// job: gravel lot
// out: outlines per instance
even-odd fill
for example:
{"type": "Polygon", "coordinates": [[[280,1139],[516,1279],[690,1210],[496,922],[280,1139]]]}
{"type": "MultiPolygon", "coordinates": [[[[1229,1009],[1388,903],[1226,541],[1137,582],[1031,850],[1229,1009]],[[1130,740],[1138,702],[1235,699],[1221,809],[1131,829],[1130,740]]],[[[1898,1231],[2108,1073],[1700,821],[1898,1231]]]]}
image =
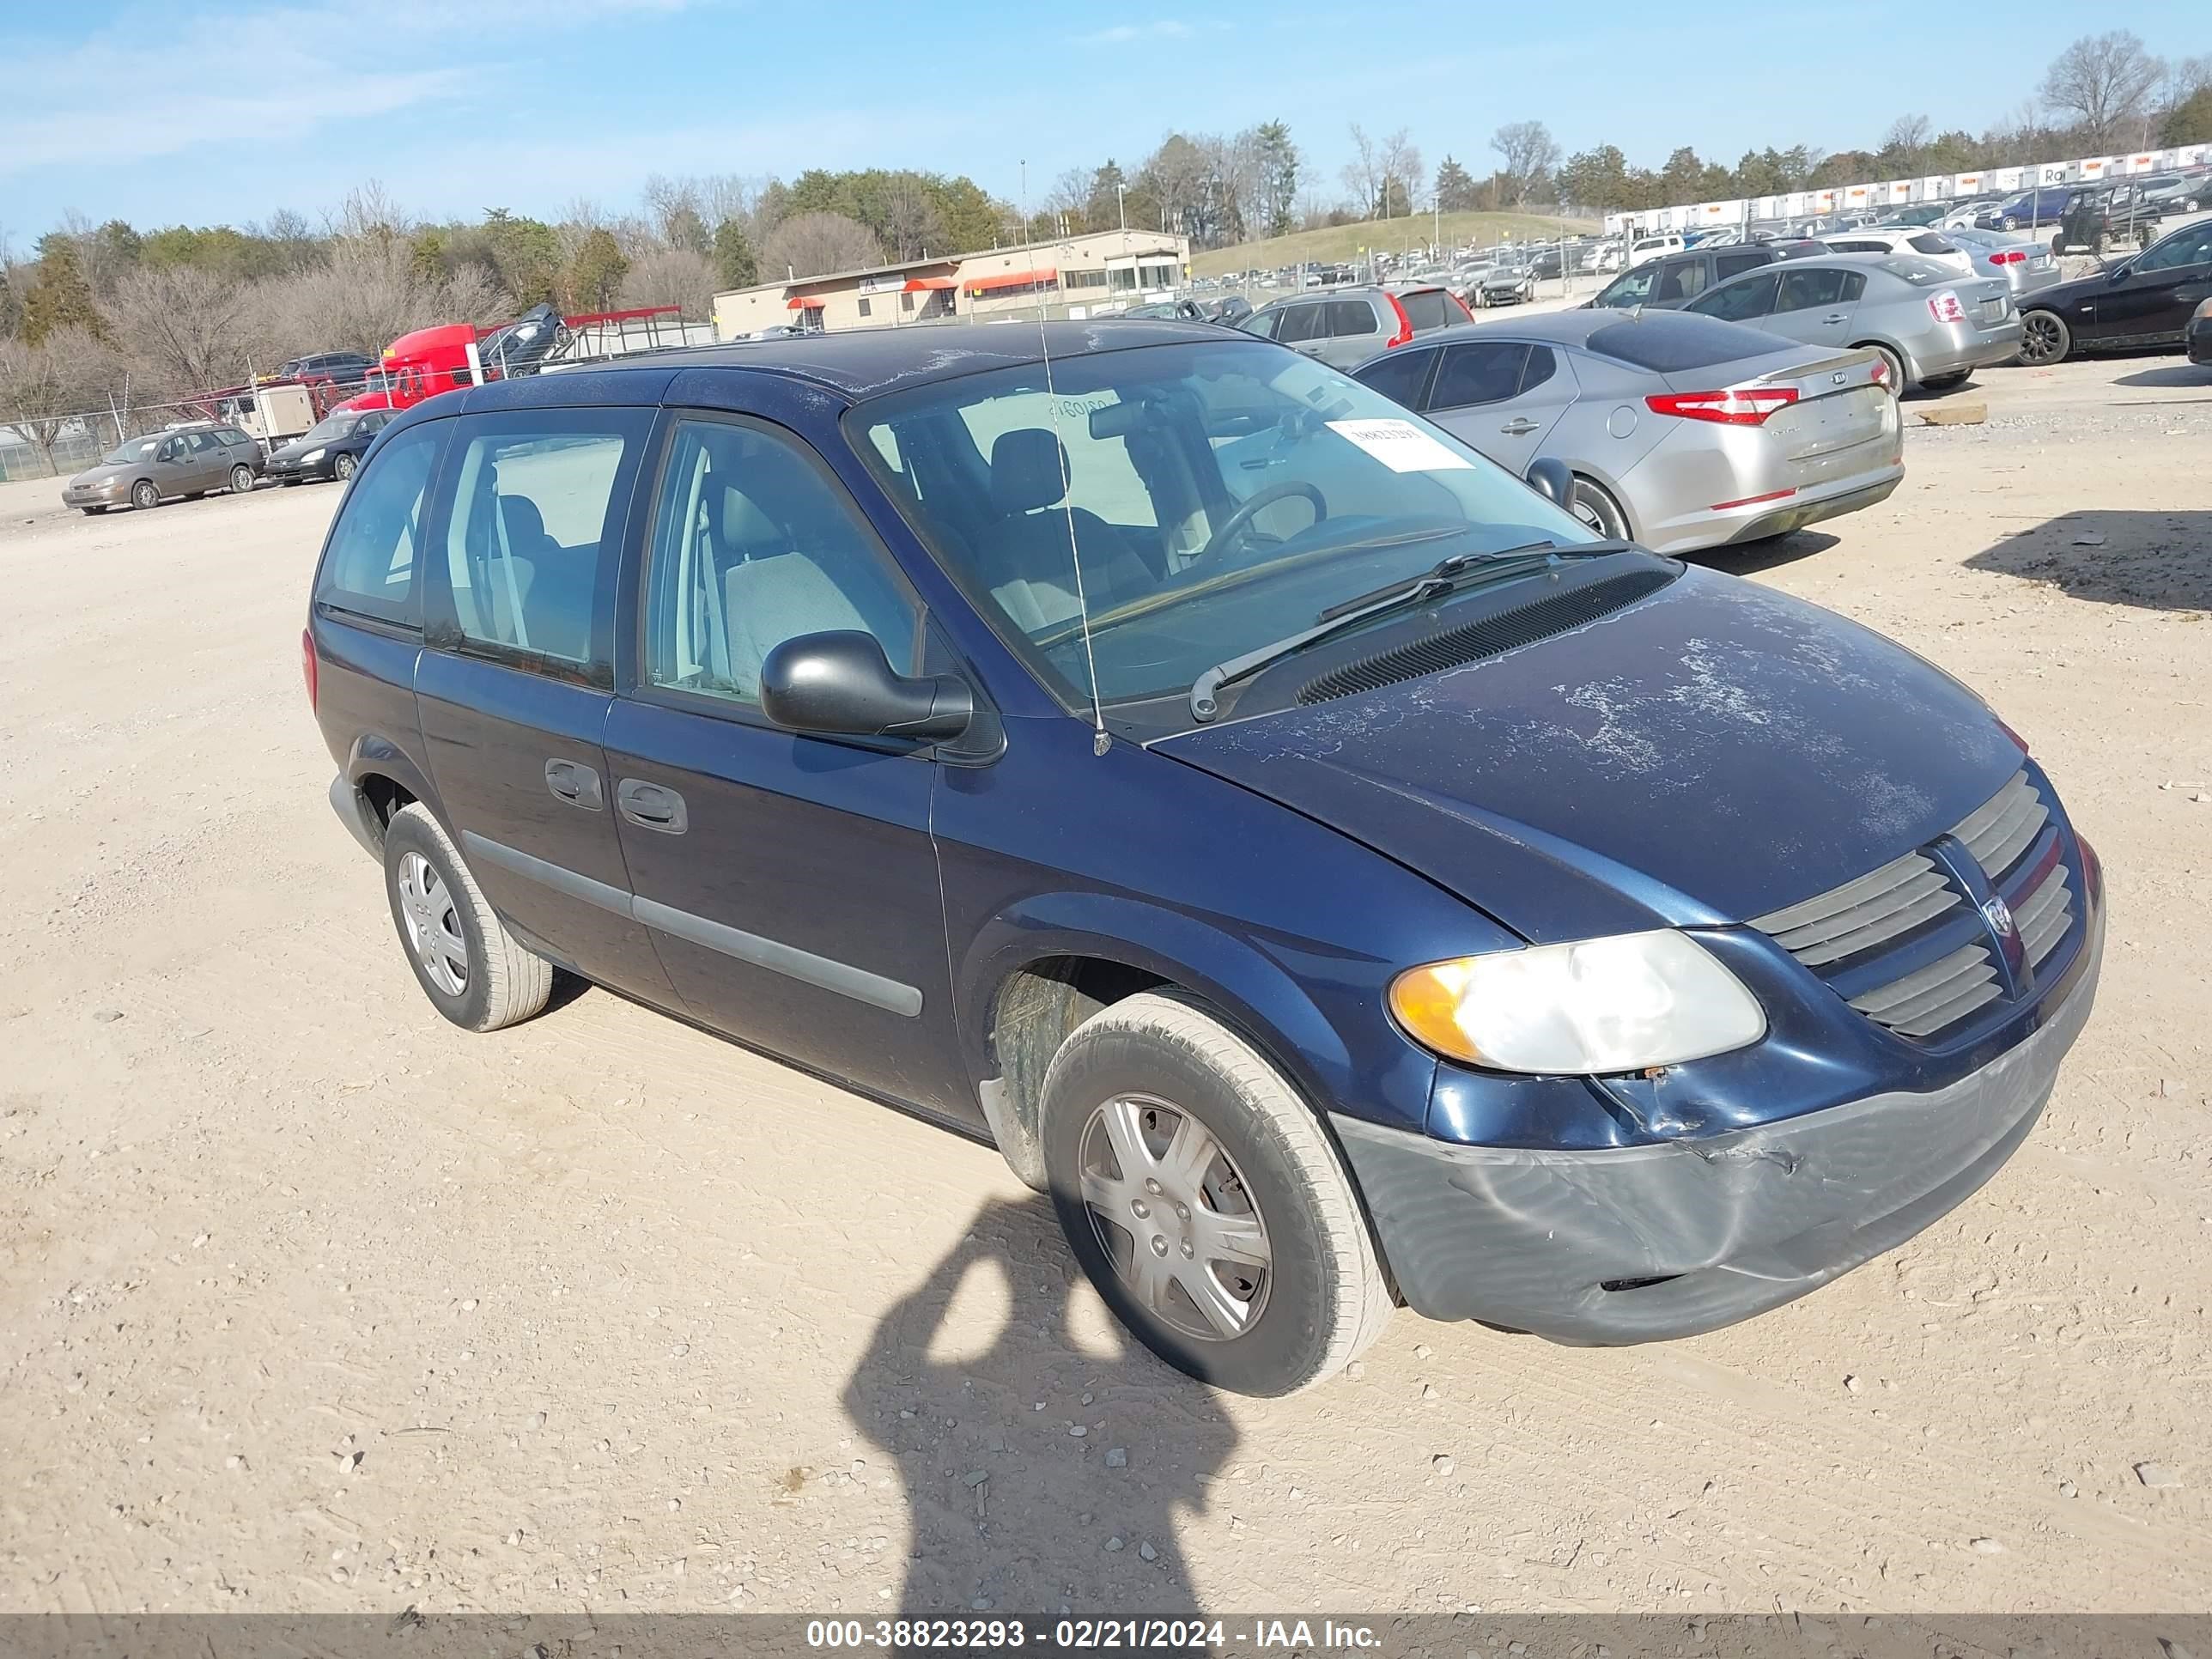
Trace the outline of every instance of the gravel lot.
{"type": "Polygon", "coordinates": [[[2172,1611],[2212,1607],[2212,1389],[2208,895],[2212,855],[2212,374],[2165,358],[1985,373],[1986,425],[1911,431],[1906,483],[1885,507],[1718,563],[1871,623],[1973,684],[2033,742],[2108,866],[2113,926],[2100,1006],[2033,1139],[1995,1182],[1923,1237],[1808,1298],[1736,1328],[1667,1346],[1588,1352],[1401,1315],[1358,1373],[1288,1403],[1216,1399],[1119,1342],[1035,1200],[990,1153],[595,991],[498,1036],[466,1037],[432,1013],[394,945],[379,874],[332,819],[296,656],[306,580],[336,489],[315,487],[84,520],[47,483],[1,488],[0,834],[0,1611],[811,1610],[1522,1609],[2172,1611]]]}

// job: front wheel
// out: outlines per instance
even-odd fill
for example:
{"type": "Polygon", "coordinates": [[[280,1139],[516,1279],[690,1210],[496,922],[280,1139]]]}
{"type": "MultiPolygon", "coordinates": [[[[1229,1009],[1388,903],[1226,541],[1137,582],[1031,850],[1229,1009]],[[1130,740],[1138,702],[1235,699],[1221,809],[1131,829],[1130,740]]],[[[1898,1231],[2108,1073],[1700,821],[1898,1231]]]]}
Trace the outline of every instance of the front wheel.
{"type": "Polygon", "coordinates": [[[2021,361],[2033,366],[2053,365],[2064,360],[2071,349],[2070,328],[2060,316],[2048,311],[2034,309],[2022,318],[2021,361]]]}
{"type": "Polygon", "coordinates": [[[249,493],[255,488],[256,477],[251,467],[242,463],[234,466],[230,475],[232,493],[241,495],[249,493]]]}
{"type": "Polygon", "coordinates": [[[88,516],[98,516],[105,514],[107,509],[105,506],[94,505],[81,507],[80,511],[88,516]]]}
{"type": "Polygon", "coordinates": [[[152,509],[159,505],[160,496],[158,488],[149,480],[140,480],[133,485],[130,494],[133,507],[142,510],[152,509]]]}
{"type": "Polygon", "coordinates": [[[1392,1310],[1392,1298],[1349,1175],[1312,1109],[1274,1066],[1237,1034],[1187,1001],[1149,992],[1112,1005],[1077,1029],[1053,1059],[1045,1080],[1039,1126],[1054,1205],[1073,1254],[1109,1306],[1139,1340],[1176,1369],[1230,1391],[1263,1396],[1287,1395],[1332,1376],[1374,1341],[1392,1310]]]}
{"type": "Polygon", "coordinates": [[[394,813],[385,838],[385,861],[389,899],[395,925],[419,983],[438,1011],[454,1024],[471,1031],[486,1032],[525,1020],[541,1011],[550,995],[551,964],[514,939],[491,908],[438,820],[420,803],[411,803],[394,813]]]}
{"type": "Polygon", "coordinates": [[[356,470],[357,459],[352,453],[341,453],[333,461],[333,471],[336,480],[343,483],[349,481],[356,470]]]}

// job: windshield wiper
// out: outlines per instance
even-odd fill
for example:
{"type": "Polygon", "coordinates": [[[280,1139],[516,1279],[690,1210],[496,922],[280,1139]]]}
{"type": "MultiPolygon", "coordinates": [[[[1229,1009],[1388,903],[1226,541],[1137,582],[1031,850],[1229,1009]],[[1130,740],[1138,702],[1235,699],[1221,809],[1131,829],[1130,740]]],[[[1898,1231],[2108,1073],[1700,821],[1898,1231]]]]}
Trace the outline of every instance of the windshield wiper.
{"type": "Polygon", "coordinates": [[[1543,568],[1562,557],[1590,556],[1626,550],[1632,544],[1620,540],[1579,544],[1563,550],[1547,540],[1490,553],[1450,556],[1421,575],[1332,605],[1319,613],[1314,625],[1206,670],[1191,685],[1188,702],[1193,718],[1203,724],[1218,714],[1218,694],[1224,686],[1239,682],[1325,638],[1388,611],[1444,597],[1461,586],[1500,580],[1543,568]]]}

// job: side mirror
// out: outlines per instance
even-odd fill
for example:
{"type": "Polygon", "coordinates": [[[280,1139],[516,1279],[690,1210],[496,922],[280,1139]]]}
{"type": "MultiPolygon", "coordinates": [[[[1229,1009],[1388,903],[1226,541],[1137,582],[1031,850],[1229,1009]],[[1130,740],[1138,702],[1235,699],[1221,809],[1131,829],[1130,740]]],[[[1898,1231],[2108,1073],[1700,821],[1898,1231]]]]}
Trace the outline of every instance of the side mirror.
{"type": "Polygon", "coordinates": [[[1554,457],[1542,456],[1532,461],[1527,470],[1526,481],[1531,488],[1562,509],[1570,509],[1573,490],[1573,474],[1565,462],[1554,457]]]}
{"type": "Polygon", "coordinates": [[[961,736],[975,717],[974,696],[967,684],[954,676],[905,678],[893,672],[878,641],[866,632],[840,629],[787,639],[769,650],[762,665],[761,706],[769,720],[790,730],[840,735],[899,737],[939,742],[961,736]]]}

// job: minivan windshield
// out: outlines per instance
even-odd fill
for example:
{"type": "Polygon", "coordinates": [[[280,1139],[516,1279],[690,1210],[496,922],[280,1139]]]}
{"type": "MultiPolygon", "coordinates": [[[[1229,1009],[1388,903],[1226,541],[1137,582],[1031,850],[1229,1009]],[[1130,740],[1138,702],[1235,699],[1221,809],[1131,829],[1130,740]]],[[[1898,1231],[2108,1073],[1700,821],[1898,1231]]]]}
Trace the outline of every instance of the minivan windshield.
{"type": "Polygon", "coordinates": [[[860,404],[845,417],[852,440],[918,534],[994,624],[1073,708],[1089,705],[1093,659],[1098,696],[1108,705],[1183,693],[1207,668],[1314,625],[1322,611],[1389,583],[1412,580],[1445,559],[1594,541],[1591,530],[1472,449],[1334,369],[1277,347],[1233,338],[1087,353],[1030,364],[947,379],[860,404]]]}

